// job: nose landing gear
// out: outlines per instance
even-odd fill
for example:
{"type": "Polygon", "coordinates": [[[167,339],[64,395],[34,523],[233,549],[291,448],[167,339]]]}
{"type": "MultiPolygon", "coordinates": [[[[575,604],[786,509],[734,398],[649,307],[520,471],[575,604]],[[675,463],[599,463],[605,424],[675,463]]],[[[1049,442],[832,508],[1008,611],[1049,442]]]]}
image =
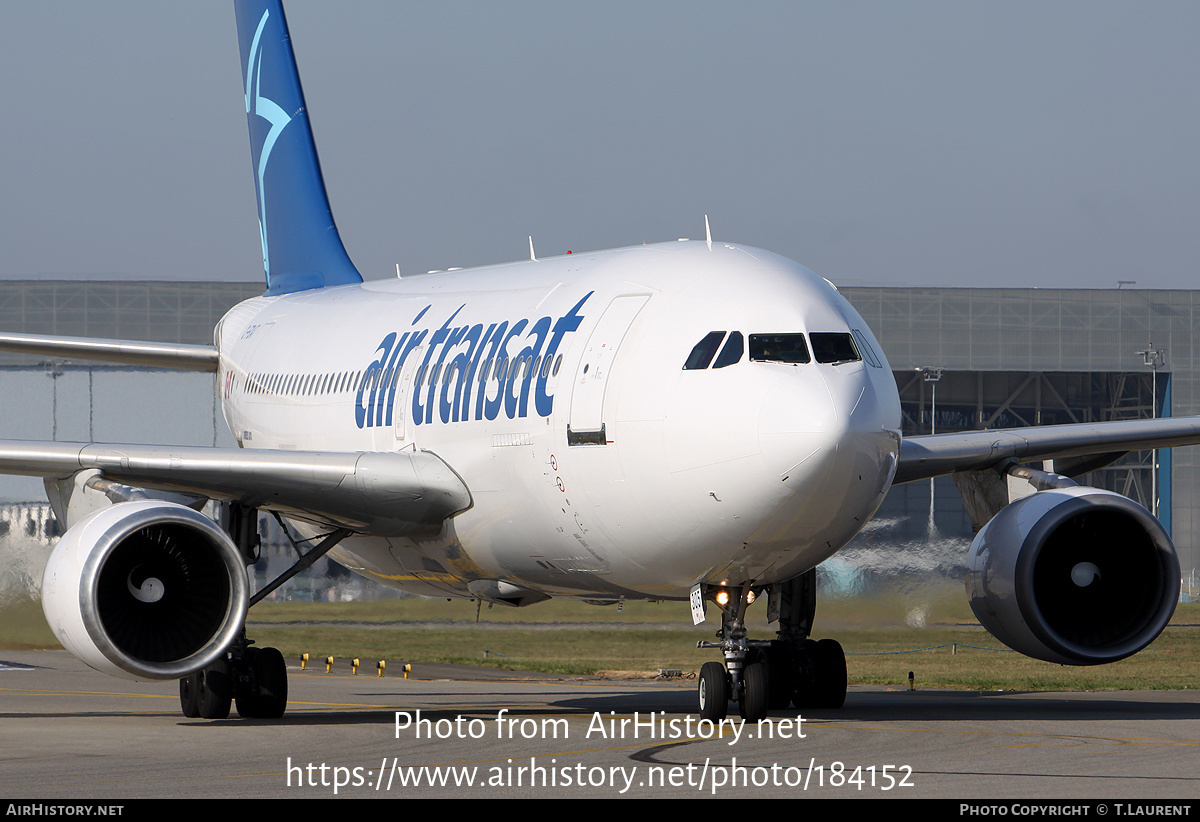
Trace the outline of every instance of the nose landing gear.
{"type": "Polygon", "coordinates": [[[698,685],[698,702],[700,718],[718,722],[726,717],[731,700],[737,703],[740,715],[747,721],[763,719],[771,709],[780,710],[792,705],[798,708],[840,708],[844,703],[847,686],[845,655],[839,643],[831,639],[809,640],[815,605],[815,569],[797,578],[761,588],[751,586],[706,586],[703,596],[720,607],[722,622],[717,642],[699,642],[696,647],[721,649],[725,663],[711,662],[702,665],[698,685]],[[764,590],[770,595],[769,617],[779,620],[778,638],[773,640],[751,640],[747,638],[744,618],[747,605],[764,590]]]}

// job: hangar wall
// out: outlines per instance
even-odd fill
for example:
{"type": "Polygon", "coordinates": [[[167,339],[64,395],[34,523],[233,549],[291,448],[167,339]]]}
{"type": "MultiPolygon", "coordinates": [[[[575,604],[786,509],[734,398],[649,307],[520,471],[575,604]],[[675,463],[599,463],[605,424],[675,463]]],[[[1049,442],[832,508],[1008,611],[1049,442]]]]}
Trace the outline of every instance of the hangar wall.
{"type": "MultiPolygon", "coordinates": [[[[1195,330],[1200,312],[1200,291],[1123,289],[1013,289],[850,287],[840,289],[878,336],[897,378],[905,411],[905,433],[928,432],[934,421],[939,432],[1030,424],[1200,414],[1200,357],[1195,330]],[[936,385],[917,369],[944,369],[936,385]],[[1161,351],[1156,369],[1147,365],[1146,351],[1161,351]],[[935,420],[930,413],[935,389],[938,409],[935,420]]],[[[1152,508],[1151,489],[1157,486],[1159,506],[1178,548],[1185,581],[1194,580],[1198,561],[1197,530],[1200,526],[1200,447],[1160,452],[1157,471],[1153,470],[1151,454],[1131,455],[1124,463],[1086,481],[1127,493],[1152,508]]],[[[880,515],[935,523],[940,534],[967,538],[971,532],[951,481],[938,481],[931,519],[928,484],[914,483],[893,490],[880,515]]]]}
{"type": "MultiPolygon", "coordinates": [[[[0,421],[0,437],[70,441],[148,442],[194,445],[234,445],[218,412],[213,375],[58,361],[0,352],[0,384],[7,400],[0,421]]],[[[211,344],[216,321],[237,302],[262,293],[259,283],[120,281],[36,281],[0,281],[0,330],[11,332],[202,344],[211,344]]],[[[21,501],[45,498],[40,479],[0,476],[0,500],[21,501]]]]}
{"type": "MultiPolygon", "coordinates": [[[[842,289],[880,339],[898,380],[908,433],[1030,424],[1200,413],[1200,357],[1194,332],[1200,312],[1200,291],[848,287],[842,289]],[[1149,369],[1141,352],[1161,349],[1163,358],[1157,369],[1149,369]],[[935,385],[919,369],[943,369],[935,385]]],[[[206,445],[233,445],[216,404],[212,375],[57,362],[0,353],[0,389],[6,398],[0,420],[0,438],[129,441],[206,445]]],[[[260,283],[113,281],[8,281],[0,283],[0,329],[6,331],[209,344],[216,321],[235,303],[261,293],[260,283]]],[[[893,489],[875,526],[858,543],[859,554],[875,552],[895,560],[897,542],[907,546],[901,566],[923,573],[952,567],[971,531],[952,481],[934,483],[932,506],[929,484],[915,483],[893,489]]],[[[1185,579],[1200,565],[1197,538],[1200,521],[1200,449],[1163,452],[1154,478],[1149,455],[1138,456],[1090,481],[1133,495],[1150,508],[1153,485],[1180,553],[1185,579]]],[[[44,500],[40,480],[0,476],[0,501],[44,500]]]]}

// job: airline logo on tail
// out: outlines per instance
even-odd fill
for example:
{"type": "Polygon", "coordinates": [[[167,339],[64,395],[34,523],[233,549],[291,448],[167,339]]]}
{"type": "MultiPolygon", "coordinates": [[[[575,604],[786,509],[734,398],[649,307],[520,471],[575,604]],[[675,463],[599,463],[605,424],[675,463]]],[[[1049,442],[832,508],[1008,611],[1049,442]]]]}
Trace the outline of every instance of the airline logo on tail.
{"type": "Polygon", "coordinates": [[[268,8],[263,13],[255,32],[244,74],[246,83],[245,94],[246,111],[248,115],[252,113],[265,119],[270,123],[271,128],[261,146],[252,146],[252,151],[257,148],[258,156],[256,167],[259,195],[259,220],[264,269],[268,284],[271,276],[265,208],[264,186],[265,174],[272,148],[283,130],[292,119],[279,105],[261,94],[262,34],[271,13],[268,8]]]}
{"type": "Polygon", "coordinates": [[[362,283],[362,278],[347,255],[337,232],[325,190],[283,9],[278,0],[237,0],[236,7],[246,110],[259,212],[260,234],[268,297],[330,286],[362,283]]]}

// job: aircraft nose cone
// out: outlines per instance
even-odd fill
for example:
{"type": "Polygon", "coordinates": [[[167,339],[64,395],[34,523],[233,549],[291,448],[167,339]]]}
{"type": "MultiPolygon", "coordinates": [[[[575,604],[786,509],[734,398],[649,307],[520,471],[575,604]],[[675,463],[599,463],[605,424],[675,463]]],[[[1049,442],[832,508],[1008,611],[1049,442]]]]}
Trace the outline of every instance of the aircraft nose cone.
{"type": "Polygon", "coordinates": [[[861,364],[849,364],[797,374],[795,379],[779,381],[765,396],[760,416],[759,432],[761,452],[766,463],[781,479],[803,477],[830,480],[847,472],[870,482],[873,488],[886,486],[896,447],[896,437],[885,419],[886,411],[879,401],[865,366],[861,364]]]}
{"type": "Polygon", "coordinates": [[[821,450],[836,442],[839,432],[837,407],[824,382],[817,374],[797,374],[794,379],[780,379],[765,394],[760,412],[759,427],[760,450],[769,468],[783,476],[793,468],[819,454],[821,450]]]}

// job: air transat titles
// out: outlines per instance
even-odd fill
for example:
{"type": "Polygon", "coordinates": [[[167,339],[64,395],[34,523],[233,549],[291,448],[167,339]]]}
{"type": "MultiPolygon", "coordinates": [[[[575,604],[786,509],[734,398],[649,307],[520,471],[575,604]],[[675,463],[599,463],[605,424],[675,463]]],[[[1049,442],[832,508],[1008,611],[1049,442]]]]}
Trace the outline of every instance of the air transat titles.
{"type": "MultiPolygon", "coordinates": [[[[355,423],[360,428],[393,425],[400,376],[411,355],[424,356],[414,378],[410,413],[413,424],[450,423],[471,420],[494,420],[502,413],[509,419],[528,416],[531,389],[537,416],[548,417],[553,409],[554,396],[547,392],[547,381],[557,374],[559,349],[566,334],[577,331],[584,318],[579,311],[594,292],[587,293],[561,318],[543,317],[532,323],[527,319],[457,326],[452,324],[465,305],[460,306],[439,328],[389,332],[379,343],[359,385],[355,406],[355,423]],[[524,343],[515,353],[508,350],[524,343]]],[[[431,307],[426,305],[411,322],[415,326],[431,307]]]]}

